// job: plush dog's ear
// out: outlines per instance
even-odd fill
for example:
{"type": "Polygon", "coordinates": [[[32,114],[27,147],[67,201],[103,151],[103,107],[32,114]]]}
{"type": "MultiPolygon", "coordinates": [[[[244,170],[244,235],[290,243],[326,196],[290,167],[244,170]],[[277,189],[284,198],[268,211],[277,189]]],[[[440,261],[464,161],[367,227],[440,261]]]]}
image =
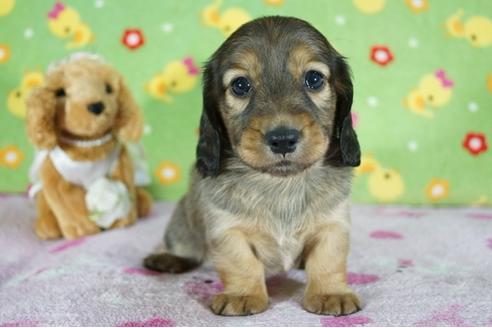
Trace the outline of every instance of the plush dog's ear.
{"type": "Polygon", "coordinates": [[[222,122],[218,107],[219,105],[218,101],[219,97],[218,90],[215,89],[216,78],[214,74],[215,68],[214,62],[210,61],[207,65],[204,71],[203,84],[203,109],[200,121],[199,136],[196,153],[197,157],[196,166],[200,174],[204,177],[215,177],[220,173],[221,167],[221,163],[224,158],[224,147],[228,140],[224,138],[227,135],[222,122]]]}
{"type": "Polygon", "coordinates": [[[55,147],[57,143],[57,140],[55,126],[56,102],[54,91],[44,84],[43,86],[35,88],[31,91],[26,100],[26,106],[27,110],[26,114],[27,132],[29,139],[37,149],[51,149],[55,147]]]}
{"type": "Polygon", "coordinates": [[[119,91],[117,96],[118,106],[118,111],[115,122],[116,130],[118,136],[122,141],[135,142],[139,140],[142,134],[144,125],[141,111],[134,99],[130,91],[122,77],[119,77],[119,91]]]}
{"type": "Polygon", "coordinates": [[[337,57],[332,67],[334,71],[332,72],[334,89],[336,94],[336,111],[334,123],[334,129],[329,148],[326,154],[326,162],[333,166],[350,166],[355,167],[360,165],[360,160],[361,152],[357,137],[352,125],[351,110],[353,99],[353,87],[350,75],[350,70],[343,57],[337,57]]]}

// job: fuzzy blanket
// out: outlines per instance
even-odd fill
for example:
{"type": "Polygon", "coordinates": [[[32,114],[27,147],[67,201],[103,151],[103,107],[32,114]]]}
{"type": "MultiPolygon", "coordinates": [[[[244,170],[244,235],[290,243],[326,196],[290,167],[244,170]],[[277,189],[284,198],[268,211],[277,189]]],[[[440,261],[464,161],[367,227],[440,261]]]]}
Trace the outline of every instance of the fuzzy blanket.
{"type": "Polygon", "coordinates": [[[235,318],[215,316],[207,309],[211,296],[223,289],[214,271],[207,267],[182,275],[156,274],[141,268],[142,258],[149,253],[161,238],[165,224],[173,208],[174,203],[161,203],[156,206],[152,216],[127,229],[117,230],[74,241],[39,241],[33,233],[34,206],[23,197],[3,196],[0,201],[0,326],[74,325],[141,326],[295,326],[443,326],[492,325],[492,209],[442,209],[394,207],[354,206],[352,242],[348,279],[363,300],[363,311],[350,316],[344,317],[319,316],[303,311],[300,305],[305,277],[302,271],[295,271],[269,278],[268,285],[271,301],[269,310],[259,315],[235,318]]]}

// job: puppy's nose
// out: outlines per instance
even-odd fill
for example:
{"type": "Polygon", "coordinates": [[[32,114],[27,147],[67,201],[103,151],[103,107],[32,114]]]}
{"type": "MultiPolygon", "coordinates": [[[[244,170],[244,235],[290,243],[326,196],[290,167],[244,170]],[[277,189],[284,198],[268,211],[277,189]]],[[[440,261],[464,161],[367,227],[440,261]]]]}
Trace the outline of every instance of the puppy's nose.
{"type": "Polygon", "coordinates": [[[97,102],[95,103],[89,104],[87,107],[90,112],[96,115],[97,115],[101,114],[104,110],[105,107],[103,103],[101,102],[97,102]]]}
{"type": "Polygon", "coordinates": [[[273,153],[279,153],[285,156],[285,154],[294,152],[296,148],[298,142],[300,138],[300,133],[298,130],[285,128],[286,127],[281,127],[267,133],[265,136],[266,143],[268,144],[270,148],[273,153]]]}

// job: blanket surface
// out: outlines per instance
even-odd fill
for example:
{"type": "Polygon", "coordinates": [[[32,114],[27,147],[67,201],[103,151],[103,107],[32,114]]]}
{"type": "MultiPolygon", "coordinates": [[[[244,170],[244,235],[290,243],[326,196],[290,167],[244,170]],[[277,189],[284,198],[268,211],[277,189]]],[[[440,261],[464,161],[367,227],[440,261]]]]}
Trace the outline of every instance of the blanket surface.
{"type": "Polygon", "coordinates": [[[141,261],[161,239],[165,225],[175,203],[158,203],[151,216],[126,229],[116,230],[73,241],[40,241],[33,234],[34,207],[26,198],[3,196],[0,201],[0,326],[76,325],[139,326],[182,326],[186,325],[207,326],[374,326],[466,326],[492,326],[492,210],[468,208],[458,209],[438,209],[385,206],[353,206],[352,250],[350,255],[348,280],[363,300],[363,311],[344,317],[319,316],[305,312],[300,306],[305,278],[303,271],[296,270],[269,278],[270,308],[262,314],[240,318],[214,316],[208,308],[211,296],[223,289],[216,274],[209,266],[181,275],[158,274],[141,268],[141,261]]]}

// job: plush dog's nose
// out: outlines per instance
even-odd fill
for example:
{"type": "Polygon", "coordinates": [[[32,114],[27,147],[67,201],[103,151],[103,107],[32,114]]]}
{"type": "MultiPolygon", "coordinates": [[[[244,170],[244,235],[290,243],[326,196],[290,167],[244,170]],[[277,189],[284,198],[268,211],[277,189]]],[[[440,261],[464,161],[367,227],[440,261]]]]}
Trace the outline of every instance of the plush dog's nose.
{"type": "Polygon", "coordinates": [[[273,153],[279,153],[284,155],[295,151],[297,144],[300,138],[300,133],[298,130],[285,128],[286,127],[281,127],[267,133],[265,136],[266,143],[268,144],[270,148],[273,153]]]}
{"type": "Polygon", "coordinates": [[[96,115],[97,115],[101,114],[104,110],[104,104],[101,102],[98,102],[90,104],[87,107],[90,112],[96,115]]]}

